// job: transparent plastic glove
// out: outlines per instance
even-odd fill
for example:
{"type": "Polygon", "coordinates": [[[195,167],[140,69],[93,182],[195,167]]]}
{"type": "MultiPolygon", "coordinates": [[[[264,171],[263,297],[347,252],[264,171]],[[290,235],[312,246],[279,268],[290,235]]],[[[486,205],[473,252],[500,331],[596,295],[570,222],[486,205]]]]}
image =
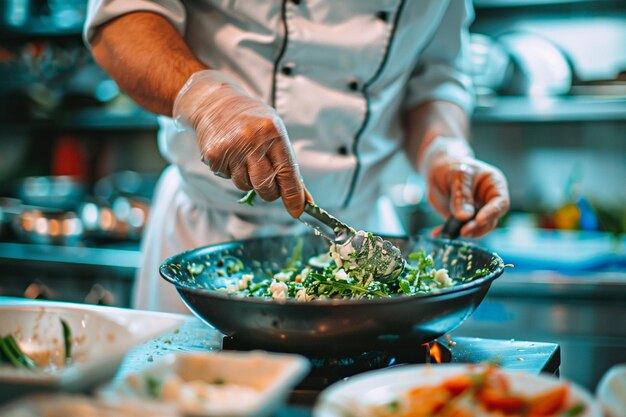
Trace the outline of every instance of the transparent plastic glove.
{"type": "Polygon", "coordinates": [[[305,191],[297,163],[284,124],[274,109],[257,99],[251,97],[233,80],[218,71],[205,70],[193,74],[179,92],[174,103],[173,115],[179,127],[192,127],[195,131],[203,160],[216,175],[225,178],[231,178],[236,187],[246,192],[253,188],[263,200],[272,201],[281,197],[288,212],[294,217],[299,217],[304,208],[305,191]]]}
{"type": "MultiPolygon", "coordinates": [[[[464,139],[456,138],[437,138],[424,153],[420,161],[420,166],[428,187],[428,198],[431,205],[436,212],[446,218],[452,215],[460,220],[471,220],[461,228],[461,235],[465,237],[480,237],[495,228],[499,219],[509,210],[509,196],[507,182],[502,172],[493,166],[474,158],[472,150],[464,139]]],[[[433,233],[438,234],[441,228],[436,228],[433,233]]]]}

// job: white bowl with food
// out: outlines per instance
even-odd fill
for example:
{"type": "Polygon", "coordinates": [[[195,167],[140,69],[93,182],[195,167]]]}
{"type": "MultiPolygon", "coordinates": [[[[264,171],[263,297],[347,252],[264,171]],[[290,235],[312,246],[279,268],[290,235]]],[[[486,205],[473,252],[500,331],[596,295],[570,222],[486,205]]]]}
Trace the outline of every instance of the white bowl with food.
{"type": "Polygon", "coordinates": [[[0,416],[5,417],[134,417],[183,417],[174,407],[169,407],[152,402],[135,400],[118,401],[114,400],[108,401],[83,395],[59,393],[46,393],[26,396],[0,407],[0,416]]]}
{"type": "Polygon", "coordinates": [[[183,320],[175,315],[105,307],[56,303],[2,302],[0,308],[0,401],[29,392],[51,390],[86,391],[114,376],[126,353],[139,344],[180,326],[183,320]]]}
{"type": "Polygon", "coordinates": [[[357,416],[361,417],[426,416],[460,416],[491,417],[506,415],[525,415],[537,417],[602,417],[600,410],[589,393],[574,384],[549,376],[502,370],[492,365],[410,365],[368,372],[337,383],[322,392],[314,409],[313,417],[340,417],[357,416]]]}
{"type": "Polygon", "coordinates": [[[284,402],[290,389],[294,387],[308,371],[310,366],[309,361],[300,355],[270,353],[261,351],[243,352],[215,352],[189,353],[166,356],[159,362],[112,384],[100,391],[100,397],[107,399],[115,398],[119,399],[130,398],[158,401],[168,405],[173,405],[185,416],[258,417],[272,415],[284,402]]]}
{"type": "Polygon", "coordinates": [[[626,363],[614,366],[603,376],[598,385],[596,391],[596,395],[606,417],[626,417],[626,363]]]}

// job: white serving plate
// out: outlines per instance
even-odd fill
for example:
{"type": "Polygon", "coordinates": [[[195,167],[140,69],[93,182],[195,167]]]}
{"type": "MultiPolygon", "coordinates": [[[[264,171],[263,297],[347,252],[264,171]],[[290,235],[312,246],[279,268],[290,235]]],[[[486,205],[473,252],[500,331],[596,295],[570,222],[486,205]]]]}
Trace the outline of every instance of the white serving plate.
{"type": "Polygon", "coordinates": [[[98,396],[108,400],[115,399],[122,400],[131,398],[146,400],[161,401],[169,405],[174,405],[178,411],[187,416],[259,417],[272,415],[284,402],[290,389],[294,387],[305,375],[310,367],[309,361],[300,355],[271,353],[261,351],[243,352],[215,352],[189,353],[169,355],[151,366],[129,375],[124,379],[115,381],[100,391],[98,396]],[[148,379],[163,381],[175,374],[185,382],[198,381],[211,385],[217,380],[224,381],[223,387],[234,384],[255,389],[258,394],[250,401],[239,400],[235,402],[213,400],[202,405],[193,406],[190,402],[168,402],[160,398],[155,398],[149,393],[148,379]]]}
{"type": "MultiPolygon", "coordinates": [[[[313,417],[342,417],[357,416],[364,417],[371,415],[368,411],[370,407],[389,403],[395,399],[402,393],[414,387],[425,385],[438,385],[448,378],[469,373],[469,365],[443,364],[445,365],[409,365],[381,370],[367,372],[334,384],[322,392],[314,408],[313,417]]],[[[570,401],[572,405],[580,403],[586,404],[586,411],[576,417],[602,417],[599,407],[585,390],[569,382],[559,380],[552,377],[541,375],[533,375],[515,371],[502,370],[509,380],[512,390],[523,395],[532,395],[549,389],[557,385],[567,383],[571,389],[570,401]]]]}
{"type": "Polygon", "coordinates": [[[12,333],[24,352],[29,356],[48,351],[53,357],[63,356],[65,351],[61,322],[61,318],[67,322],[72,332],[72,363],[57,368],[32,370],[4,365],[0,366],[0,401],[30,392],[56,390],[67,391],[86,391],[114,376],[126,353],[137,345],[178,327],[182,324],[182,319],[176,315],[106,307],[60,303],[13,302],[9,301],[0,303],[0,335],[5,336],[12,333]]]}

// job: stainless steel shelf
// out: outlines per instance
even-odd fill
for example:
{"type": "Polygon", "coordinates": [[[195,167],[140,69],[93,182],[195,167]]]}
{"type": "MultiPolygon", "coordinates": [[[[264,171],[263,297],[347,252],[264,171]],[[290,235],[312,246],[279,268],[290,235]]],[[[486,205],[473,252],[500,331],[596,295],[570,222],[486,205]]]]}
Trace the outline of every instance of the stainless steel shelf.
{"type": "Polygon", "coordinates": [[[626,97],[614,96],[569,96],[565,97],[480,97],[472,118],[474,122],[577,122],[602,121],[621,121],[626,120],[626,97]]]}
{"type": "Polygon", "coordinates": [[[84,22],[77,22],[69,26],[61,25],[49,16],[31,17],[28,21],[15,25],[10,25],[4,24],[0,25],[0,30],[4,37],[12,38],[44,37],[71,36],[79,37],[82,32],[84,22]]]}
{"type": "MultiPolygon", "coordinates": [[[[566,97],[479,97],[475,111],[472,118],[474,122],[582,122],[605,121],[626,121],[626,96],[568,96],[566,97]]],[[[51,123],[56,127],[74,129],[115,130],[132,129],[158,129],[157,116],[139,108],[125,114],[115,113],[101,109],[93,108],[70,112],[51,123]]]]}
{"type": "MultiPolygon", "coordinates": [[[[587,3],[591,4],[601,2],[597,0],[475,0],[474,5],[477,9],[492,8],[515,7],[519,7],[523,6],[527,7],[538,6],[554,5],[578,3],[587,3]]],[[[620,0],[604,0],[604,2],[612,2],[616,3],[620,0]]]]}
{"type": "Polygon", "coordinates": [[[128,268],[135,269],[139,267],[140,263],[140,253],[138,249],[133,247],[107,248],[72,246],[62,246],[35,244],[0,242],[0,260],[8,260],[32,262],[41,262],[59,264],[83,265],[100,267],[121,268],[128,268]]]}
{"type": "MultiPolygon", "coordinates": [[[[480,97],[471,120],[476,123],[507,123],[570,122],[626,121],[626,97],[604,96],[578,96],[575,97],[480,97]]],[[[91,130],[158,130],[158,123],[156,115],[138,108],[126,113],[118,113],[99,108],[86,108],[81,110],[69,111],[49,120],[15,121],[5,120],[4,123],[30,126],[48,129],[91,130]]]]}
{"type": "Polygon", "coordinates": [[[72,111],[62,115],[58,118],[54,120],[44,122],[45,126],[49,124],[57,128],[91,130],[156,130],[158,127],[157,116],[138,107],[126,113],[113,112],[105,109],[97,108],[88,108],[77,111],[72,111]]]}

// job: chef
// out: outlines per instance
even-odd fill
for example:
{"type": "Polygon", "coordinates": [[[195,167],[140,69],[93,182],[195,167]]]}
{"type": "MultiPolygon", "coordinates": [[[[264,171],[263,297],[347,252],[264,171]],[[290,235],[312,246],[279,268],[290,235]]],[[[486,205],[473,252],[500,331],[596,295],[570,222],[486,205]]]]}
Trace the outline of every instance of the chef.
{"type": "Polygon", "coordinates": [[[472,108],[472,90],[468,73],[468,27],[474,15],[469,1],[457,0],[91,0],[84,35],[94,57],[126,93],[146,109],[161,115],[158,141],[161,152],[170,164],[157,185],[150,220],[142,243],[143,261],[135,290],[135,306],[142,309],[187,312],[173,287],[158,276],[158,267],[165,258],[181,251],[223,241],[306,231],[296,219],[303,211],[305,199],[312,196],[316,203],[354,227],[382,234],[386,231],[376,204],[384,187],[380,175],[396,153],[404,151],[426,180],[430,204],[441,216],[470,220],[461,230],[464,237],[477,237],[493,229],[510,205],[506,181],[500,170],[475,158],[468,140],[468,116],[472,108]],[[254,189],[262,200],[252,207],[236,203],[244,191],[254,189]]]}

